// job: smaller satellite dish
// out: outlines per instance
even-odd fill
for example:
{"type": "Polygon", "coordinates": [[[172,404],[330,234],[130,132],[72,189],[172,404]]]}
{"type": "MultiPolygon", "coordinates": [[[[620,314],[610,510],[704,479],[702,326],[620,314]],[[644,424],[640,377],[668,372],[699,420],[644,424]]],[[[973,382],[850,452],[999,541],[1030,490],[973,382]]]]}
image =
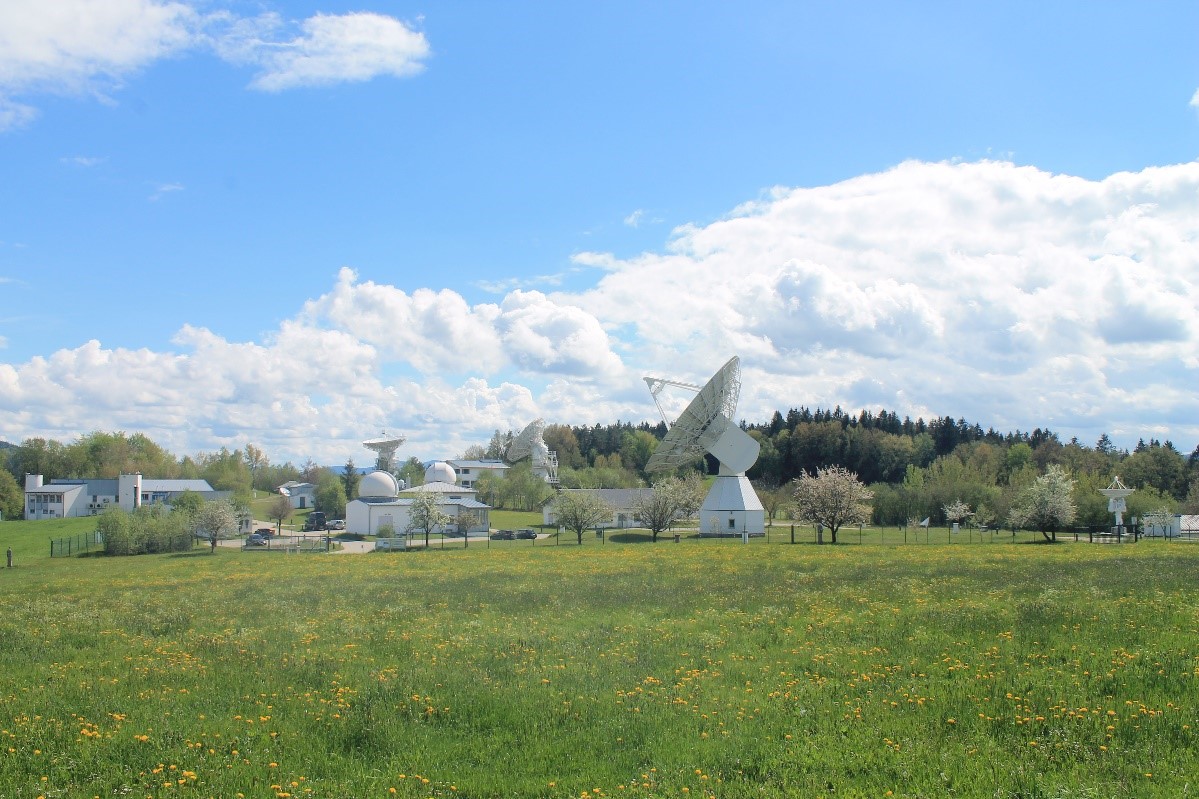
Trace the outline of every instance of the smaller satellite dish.
{"type": "Polygon", "coordinates": [[[515,463],[527,457],[531,459],[532,471],[548,483],[557,485],[558,481],[557,471],[558,463],[556,452],[550,451],[544,440],[545,422],[539,417],[527,425],[509,445],[504,458],[510,463],[515,463]]]}
{"type": "Polygon", "coordinates": [[[393,469],[395,454],[399,447],[406,441],[406,437],[402,435],[389,436],[385,434],[379,437],[362,442],[364,447],[376,453],[376,470],[391,472],[393,469]]]}

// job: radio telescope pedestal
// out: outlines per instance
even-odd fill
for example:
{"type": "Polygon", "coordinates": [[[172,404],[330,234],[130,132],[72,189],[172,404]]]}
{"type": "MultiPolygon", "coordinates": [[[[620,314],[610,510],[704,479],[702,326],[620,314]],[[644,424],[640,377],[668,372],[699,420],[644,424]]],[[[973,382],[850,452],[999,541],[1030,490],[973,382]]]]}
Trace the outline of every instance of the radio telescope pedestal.
{"type": "Polygon", "coordinates": [[[1123,513],[1127,510],[1126,498],[1135,491],[1123,485],[1117,475],[1110,486],[1105,489],[1099,489],[1099,492],[1109,498],[1108,510],[1114,514],[1115,520],[1115,527],[1120,530],[1123,526],[1123,513]]]}
{"type": "MultiPolygon", "coordinates": [[[[646,465],[646,471],[668,470],[690,465],[706,451],[720,462],[719,472],[700,509],[699,535],[758,537],[765,533],[765,510],[745,473],[758,459],[760,444],[733,422],[740,390],[739,358],[733,356],[697,393],[695,397],[675,422],[646,465]]],[[[645,378],[656,401],[662,386],[668,385],[697,390],[688,384],[654,378],[645,378]]]]}

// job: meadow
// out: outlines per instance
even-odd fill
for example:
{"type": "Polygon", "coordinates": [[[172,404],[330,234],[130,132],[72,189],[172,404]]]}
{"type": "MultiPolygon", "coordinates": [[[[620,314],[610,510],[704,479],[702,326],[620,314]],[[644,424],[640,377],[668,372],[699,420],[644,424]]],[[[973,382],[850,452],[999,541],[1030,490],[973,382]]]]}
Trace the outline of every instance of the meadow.
{"type": "Polygon", "coordinates": [[[283,555],[224,550],[122,558],[49,558],[49,538],[81,530],[88,520],[0,523],[0,545],[13,547],[17,567],[0,572],[0,797],[819,797],[1180,797],[1194,792],[1199,720],[1199,546],[1158,541],[1113,545],[1012,543],[792,546],[778,529],[769,542],[712,541],[500,547],[354,555],[283,555]]]}

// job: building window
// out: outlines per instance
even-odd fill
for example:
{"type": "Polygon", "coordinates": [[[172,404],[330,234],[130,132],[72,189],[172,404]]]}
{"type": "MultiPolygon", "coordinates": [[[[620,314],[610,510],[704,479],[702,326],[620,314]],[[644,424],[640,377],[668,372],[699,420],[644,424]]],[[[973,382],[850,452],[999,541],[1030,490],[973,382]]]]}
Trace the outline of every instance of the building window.
{"type": "Polygon", "coordinates": [[[729,518],[728,523],[729,530],[730,529],[735,529],[735,519],[733,518],[729,518]]]}

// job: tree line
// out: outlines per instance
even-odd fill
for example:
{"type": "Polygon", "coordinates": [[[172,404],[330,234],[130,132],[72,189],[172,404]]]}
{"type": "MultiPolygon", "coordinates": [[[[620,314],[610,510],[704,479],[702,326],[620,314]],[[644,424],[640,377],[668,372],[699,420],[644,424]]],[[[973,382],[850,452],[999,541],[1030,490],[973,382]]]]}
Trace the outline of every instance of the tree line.
{"type": "MultiPolygon", "coordinates": [[[[740,423],[761,445],[761,456],[748,473],[771,515],[787,512],[795,479],[832,466],[846,467],[873,491],[872,521],[877,524],[901,524],[913,518],[946,524],[945,507],[959,501],[969,506],[976,522],[1006,520],[1017,496],[1051,466],[1059,466],[1074,478],[1079,524],[1102,524],[1110,517],[1098,492],[1116,475],[1137,491],[1129,501],[1130,516],[1161,509],[1199,514],[1199,445],[1186,456],[1170,441],[1140,440],[1132,451],[1116,448],[1105,433],[1091,446],[1073,439],[1065,443],[1050,429],[1004,432],[947,416],[925,421],[887,411],[848,413],[842,410],[799,407],[776,412],[764,423],[740,423]]],[[[199,478],[246,501],[252,489],[271,491],[292,479],[316,484],[316,506],[334,518],[344,515],[345,501],[353,498],[357,475],[352,459],[339,471],[316,465],[310,458],[301,464],[273,463],[257,445],[177,457],[141,433],[97,431],[66,444],[36,437],[0,449],[0,511],[10,520],[23,512],[23,474],[32,472],[54,477],[101,478],[136,472],[163,478],[199,478]]],[[[647,474],[644,467],[667,429],[664,423],[618,421],[610,424],[546,426],[545,444],[558,455],[560,486],[567,488],[617,488],[650,485],[664,476],[647,474]]],[[[496,507],[530,510],[539,507],[552,490],[530,473],[527,463],[510,469],[506,479],[483,478],[479,484],[480,499],[496,507]]],[[[488,442],[467,448],[462,458],[501,458],[516,431],[496,431],[488,442]]],[[[421,483],[424,469],[420,461],[411,457],[401,465],[400,475],[410,486],[421,483]]],[[[708,456],[682,472],[716,473],[716,463],[708,456]]]]}

